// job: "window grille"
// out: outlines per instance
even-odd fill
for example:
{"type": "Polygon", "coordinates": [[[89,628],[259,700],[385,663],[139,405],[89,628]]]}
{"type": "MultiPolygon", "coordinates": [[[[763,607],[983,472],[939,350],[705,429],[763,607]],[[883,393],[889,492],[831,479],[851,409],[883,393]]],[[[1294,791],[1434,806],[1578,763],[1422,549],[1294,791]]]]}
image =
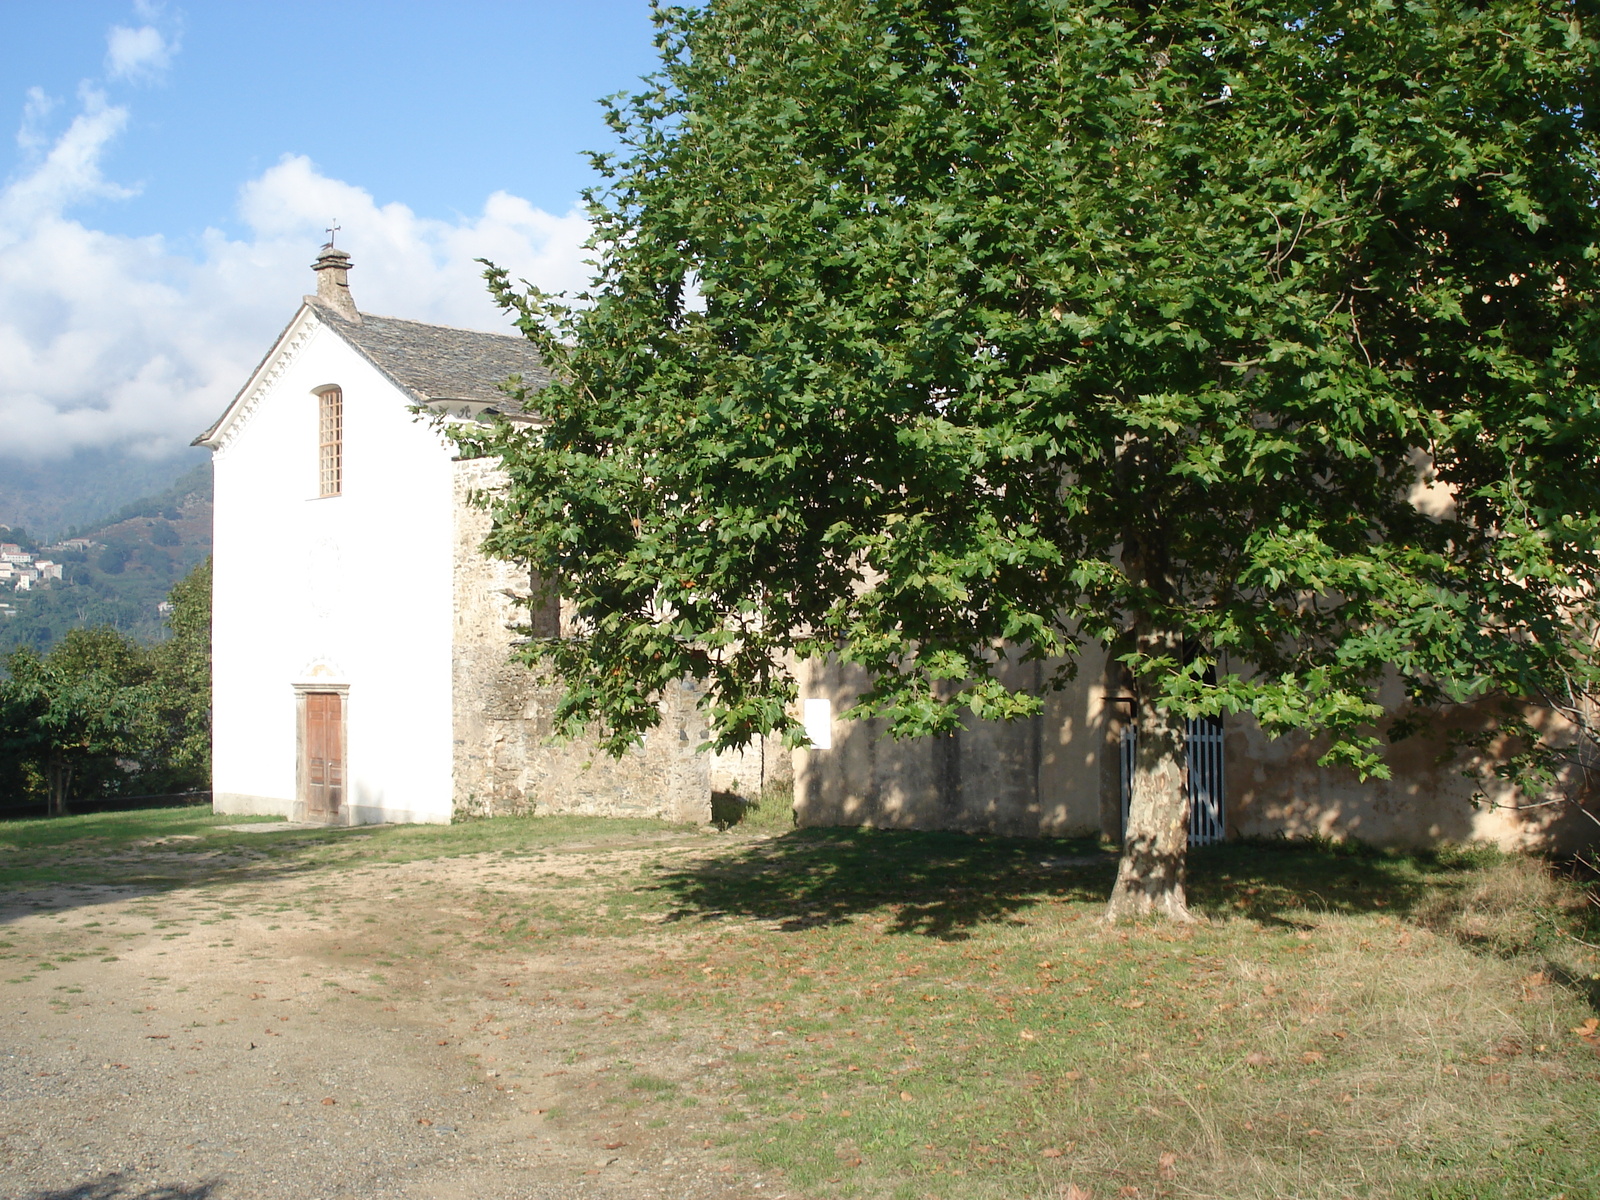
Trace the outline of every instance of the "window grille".
{"type": "Polygon", "coordinates": [[[320,393],[320,496],[336,496],[342,494],[342,446],[343,414],[342,391],[336,387],[320,393]]]}

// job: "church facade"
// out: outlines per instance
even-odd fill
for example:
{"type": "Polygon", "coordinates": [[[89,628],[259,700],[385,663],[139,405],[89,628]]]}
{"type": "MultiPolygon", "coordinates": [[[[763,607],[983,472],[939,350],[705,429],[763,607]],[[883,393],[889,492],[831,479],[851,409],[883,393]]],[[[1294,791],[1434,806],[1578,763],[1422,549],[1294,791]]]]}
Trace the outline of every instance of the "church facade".
{"type": "Polygon", "coordinates": [[[582,742],[555,743],[549,736],[553,692],[509,659],[534,581],[478,552],[489,521],[471,496],[498,483],[492,463],[458,459],[430,415],[473,421],[505,399],[497,384],[515,374],[536,385],[546,373],[526,340],[360,313],[349,294],[349,257],[329,245],[314,264],[318,284],[217,422],[195,441],[213,451],[215,494],[213,631],[214,805],[218,812],[272,814],[323,823],[446,822],[465,815],[550,810],[707,821],[714,788],[749,789],[761,767],[743,757],[697,754],[706,732],[691,689],[681,687],[664,700],[662,726],[619,761],[582,742]]]}

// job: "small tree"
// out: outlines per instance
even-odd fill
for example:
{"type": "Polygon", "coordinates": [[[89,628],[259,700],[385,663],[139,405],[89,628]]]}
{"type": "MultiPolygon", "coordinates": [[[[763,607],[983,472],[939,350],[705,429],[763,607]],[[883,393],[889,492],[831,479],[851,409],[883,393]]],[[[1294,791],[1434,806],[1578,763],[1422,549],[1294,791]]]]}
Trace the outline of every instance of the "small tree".
{"type": "Polygon", "coordinates": [[[135,759],[148,751],[153,740],[152,697],[142,653],[111,629],[71,630],[45,657],[27,648],[14,651],[4,660],[8,678],[0,682],[0,755],[33,767],[45,781],[48,814],[63,815],[76,789],[91,781],[121,780],[120,759],[135,759]]]}
{"type": "Polygon", "coordinates": [[[578,636],[527,646],[568,685],[556,717],[567,730],[598,721],[618,752],[655,721],[660,690],[685,673],[701,679],[719,745],[775,728],[798,740],[785,655],[838,654],[874,679],[851,715],[883,717],[898,736],[946,733],[965,719],[1031,715],[1041,702],[996,677],[1001,646],[1053,665],[1058,686],[1091,641],[1126,663],[1136,689],[1140,756],[1111,915],[1186,915],[1183,719],[1246,710],[1270,733],[1322,734],[1322,762],[1383,776],[1377,684],[1397,670],[1417,711],[1499,694],[1519,701],[1594,659],[1570,618],[1596,596],[1600,498],[1596,43],[1574,0],[1355,0],[1327,5],[1029,0],[713,0],[660,14],[663,73],[609,113],[627,151],[598,161],[609,188],[594,198],[596,284],[571,307],[489,270],[490,286],[556,368],[537,433],[503,425],[459,438],[508,467],[489,548],[557,580],[576,607],[578,636]]]}
{"type": "Polygon", "coordinates": [[[174,586],[169,596],[172,607],[165,620],[171,636],[148,651],[158,744],[151,761],[152,787],[158,790],[200,788],[208,785],[211,771],[211,621],[212,567],[209,555],[174,586]]]}

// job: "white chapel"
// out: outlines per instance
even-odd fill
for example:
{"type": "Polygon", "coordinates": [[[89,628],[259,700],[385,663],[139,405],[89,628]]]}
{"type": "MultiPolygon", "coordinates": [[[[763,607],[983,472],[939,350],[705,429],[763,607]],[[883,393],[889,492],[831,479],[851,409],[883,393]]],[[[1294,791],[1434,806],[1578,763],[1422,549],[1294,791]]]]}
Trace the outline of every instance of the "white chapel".
{"type": "Polygon", "coordinates": [[[498,385],[512,375],[537,386],[548,375],[525,339],[360,313],[350,295],[350,256],[329,244],[314,263],[317,285],[217,422],[195,441],[213,451],[215,490],[213,630],[214,804],[217,811],[331,823],[446,822],[463,815],[532,810],[708,820],[713,783],[737,788],[741,761],[696,754],[706,735],[691,688],[679,688],[663,702],[663,725],[619,762],[598,754],[590,744],[552,742],[548,717],[554,694],[510,659],[516,622],[527,622],[531,579],[477,551],[489,521],[469,495],[496,483],[494,463],[458,459],[429,414],[470,421],[508,400],[498,385]]]}

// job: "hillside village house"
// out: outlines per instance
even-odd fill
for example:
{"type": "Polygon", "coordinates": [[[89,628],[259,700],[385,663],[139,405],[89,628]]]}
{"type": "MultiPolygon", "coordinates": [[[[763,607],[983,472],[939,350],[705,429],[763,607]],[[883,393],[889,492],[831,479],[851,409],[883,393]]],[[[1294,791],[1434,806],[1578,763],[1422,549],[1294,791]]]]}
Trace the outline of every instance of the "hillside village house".
{"type": "Polygon", "coordinates": [[[62,565],[48,559],[36,558],[33,553],[14,543],[0,543],[0,587],[8,586],[19,591],[30,590],[36,582],[51,580],[61,580],[63,573],[62,565]]]}
{"type": "MultiPolygon", "coordinates": [[[[753,793],[759,780],[793,774],[799,824],[963,829],[1026,836],[1121,832],[1132,750],[1127,706],[1108,662],[1087,653],[1074,686],[1052,695],[1039,718],[1007,724],[974,722],[954,737],[893,742],[873,723],[838,719],[866,681],[838,663],[802,664],[800,713],[814,748],[781,757],[773,744],[739,756],[698,754],[706,729],[689,683],[669,690],[660,727],[618,762],[586,743],[552,743],[549,718],[555,694],[509,660],[515,622],[527,620],[532,580],[479,552],[488,517],[469,496],[498,482],[495,463],[459,460],[426,413],[473,421],[505,400],[497,385],[512,374],[537,384],[546,370],[525,340],[360,313],[350,296],[348,256],[328,245],[314,264],[318,293],[308,298],[215,425],[196,441],[215,451],[214,800],[217,810],[332,822],[447,821],[458,815],[536,810],[708,820],[714,790],[753,793]]],[[[1365,782],[1315,765],[1316,749],[1301,739],[1268,740],[1246,719],[1193,723],[1189,738],[1193,840],[1320,833],[1394,844],[1487,839],[1511,848],[1578,840],[1586,830],[1563,808],[1519,807],[1514,791],[1438,763],[1438,746],[1419,741],[1396,748],[1393,780],[1365,782]],[[1473,807],[1470,795],[1482,784],[1495,805],[1473,807]]],[[[1038,664],[1017,667],[1016,686],[1036,685],[1038,664]]],[[[554,631],[563,618],[553,609],[531,619],[554,631]]]]}

